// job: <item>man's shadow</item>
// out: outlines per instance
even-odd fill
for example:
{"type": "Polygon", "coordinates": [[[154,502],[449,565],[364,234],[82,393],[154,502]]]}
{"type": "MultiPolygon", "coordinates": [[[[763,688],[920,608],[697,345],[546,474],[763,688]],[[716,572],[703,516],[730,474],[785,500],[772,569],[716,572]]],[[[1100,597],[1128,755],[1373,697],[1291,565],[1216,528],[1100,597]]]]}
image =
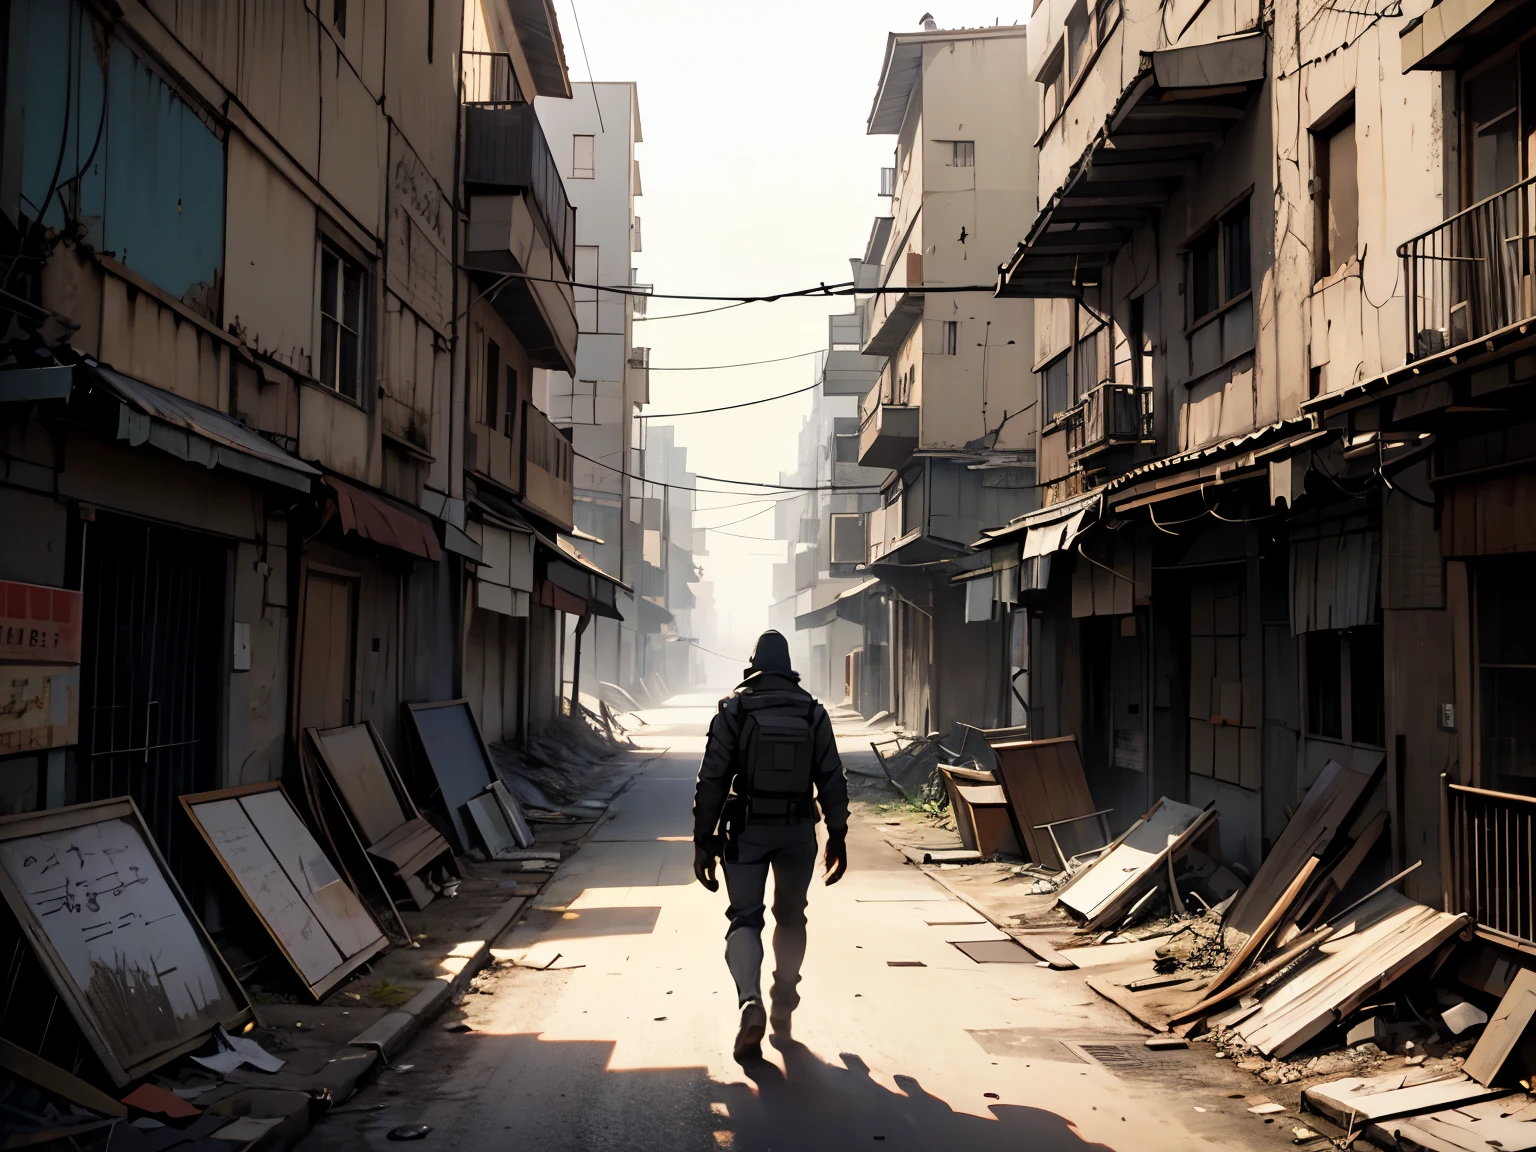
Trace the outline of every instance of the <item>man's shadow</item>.
{"type": "Polygon", "coordinates": [[[938,1149],[963,1148],[968,1152],[1076,1152],[1109,1151],[1108,1146],[1086,1142],[1063,1116],[1041,1108],[991,1104],[992,1119],[957,1111],[941,1099],[926,1092],[914,1077],[899,1075],[894,1078],[901,1092],[893,1092],[873,1080],[863,1059],[851,1053],[840,1053],[841,1066],[825,1062],[798,1041],[774,1039],[770,1043],[783,1055],[784,1071],[765,1059],[749,1061],[743,1069],[758,1091],[737,1083],[719,1090],[728,1115],[733,1152],[762,1149],[799,1152],[879,1146],[883,1152],[927,1152],[938,1149]]]}

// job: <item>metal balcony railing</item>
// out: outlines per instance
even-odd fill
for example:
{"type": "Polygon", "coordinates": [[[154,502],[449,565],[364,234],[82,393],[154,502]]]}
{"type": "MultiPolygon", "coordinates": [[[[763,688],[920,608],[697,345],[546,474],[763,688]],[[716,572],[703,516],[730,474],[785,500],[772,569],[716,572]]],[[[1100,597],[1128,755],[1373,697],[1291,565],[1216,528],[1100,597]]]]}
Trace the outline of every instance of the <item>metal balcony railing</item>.
{"type": "Polygon", "coordinates": [[[462,52],[461,70],[465,103],[470,105],[501,107],[526,103],[515,74],[510,53],[466,50],[462,52]]]}
{"type": "Polygon", "coordinates": [[[503,105],[479,104],[466,108],[464,172],[465,184],[494,189],[527,188],[549,232],[552,246],[568,277],[574,267],[575,235],[575,208],[571,205],[561,176],[532,105],[516,102],[503,105]]]}
{"type": "Polygon", "coordinates": [[[1153,420],[1150,388],[1106,382],[1091,390],[1083,400],[1063,417],[1062,423],[1067,435],[1067,450],[1070,458],[1118,445],[1142,443],[1152,438],[1153,420]]]}
{"type": "Polygon", "coordinates": [[[1405,270],[1409,362],[1482,337],[1536,315],[1536,297],[1532,279],[1536,266],[1536,236],[1532,235],[1536,181],[1535,176],[1479,202],[1397,248],[1405,270]]]}
{"type": "Polygon", "coordinates": [[[1536,946],[1536,856],[1536,798],[1448,783],[1442,775],[1442,876],[1447,911],[1466,913],[1475,920],[1481,933],[1536,946]]]}

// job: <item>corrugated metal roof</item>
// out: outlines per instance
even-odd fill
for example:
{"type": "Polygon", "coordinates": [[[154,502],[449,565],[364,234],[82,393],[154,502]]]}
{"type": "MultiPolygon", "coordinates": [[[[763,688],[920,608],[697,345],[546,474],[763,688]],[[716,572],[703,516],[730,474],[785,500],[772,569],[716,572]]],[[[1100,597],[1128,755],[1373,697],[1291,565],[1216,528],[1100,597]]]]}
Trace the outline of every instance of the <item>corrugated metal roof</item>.
{"type": "Polygon", "coordinates": [[[254,430],[226,414],[91,361],[84,362],[93,379],[121,401],[117,437],[135,446],[148,443],[178,457],[211,468],[222,467],[308,493],[319,470],[281,449],[254,430]]]}

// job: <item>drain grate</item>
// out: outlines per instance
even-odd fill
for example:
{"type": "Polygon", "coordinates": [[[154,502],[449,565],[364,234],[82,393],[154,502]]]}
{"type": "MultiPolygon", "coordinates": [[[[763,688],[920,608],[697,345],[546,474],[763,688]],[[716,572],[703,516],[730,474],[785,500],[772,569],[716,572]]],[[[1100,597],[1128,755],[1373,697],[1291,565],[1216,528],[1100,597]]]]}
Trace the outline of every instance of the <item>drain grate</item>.
{"type": "Polygon", "coordinates": [[[1085,1062],[1097,1064],[1114,1071],[1147,1068],[1150,1063],[1144,1050],[1119,1044],[1098,1042],[1078,1042],[1060,1041],[1064,1046],[1085,1062]]]}

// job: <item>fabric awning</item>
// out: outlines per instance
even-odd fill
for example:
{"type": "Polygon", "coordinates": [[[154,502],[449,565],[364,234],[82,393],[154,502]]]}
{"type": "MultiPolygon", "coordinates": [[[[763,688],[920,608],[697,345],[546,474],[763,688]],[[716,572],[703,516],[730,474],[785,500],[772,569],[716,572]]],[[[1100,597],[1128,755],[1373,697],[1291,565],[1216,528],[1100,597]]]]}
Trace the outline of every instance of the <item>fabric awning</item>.
{"type": "Polygon", "coordinates": [[[328,474],[323,477],[323,484],[334,493],[343,530],[384,547],[388,547],[431,562],[441,561],[443,553],[430,519],[425,513],[328,474]]]}
{"type": "Polygon", "coordinates": [[[1267,55],[1266,37],[1262,31],[1205,43],[1142,54],[1142,65],[1101,128],[1040,212],[1013,256],[1000,268],[997,295],[1015,297],[1072,297],[1082,286],[1099,283],[1102,271],[1128,241],[1134,227],[1168,205],[1181,183],[1195,174],[1197,161],[1222,144],[1228,130],[1244,117],[1250,93],[1264,80],[1267,55]]]}
{"type": "Polygon", "coordinates": [[[671,612],[647,598],[639,597],[636,601],[639,629],[643,633],[661,633],[675,622],[671,612]]]}
{"type": "Polygon", "coordinates": [[[151,445],[181,459],[210,468],[221,467],[299,491],[309,492],[320,470],[291,455],[233,417],[88,360],[84,363],[92,384],[98,385],[119,402],[116,437],[134,446],[151,445]]]}

